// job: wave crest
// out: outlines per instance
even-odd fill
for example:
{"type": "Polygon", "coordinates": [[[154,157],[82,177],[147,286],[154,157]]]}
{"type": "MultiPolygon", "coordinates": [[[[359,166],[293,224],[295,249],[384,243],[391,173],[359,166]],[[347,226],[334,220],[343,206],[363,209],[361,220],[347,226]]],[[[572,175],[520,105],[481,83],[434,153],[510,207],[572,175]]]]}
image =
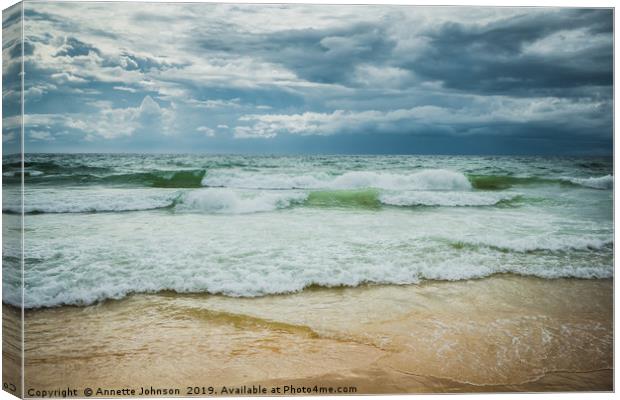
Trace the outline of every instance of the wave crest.
{"type": "Polygon", "coordinates": [[[286,192],[276,193],[270,192],[244,193],[228,189],[203,189],[189,192],[180,197],[175,208],[176,210],[197,211],[202,211],[212,213],[239,214],[272,211],[290,206],[306,199],[307,194],[298,192],[286,192]]]}
{"type": "MultiPolygon", "coordinates": [[[[116,189],[109,189],[100,191],[72,190],[65,192],[52,192],[46,191],[34,192],[25,192],[24,212],[29,214],[52,213],[84,213],[142,211],[173,207],[179,196],[179,192],[163,192],[152,193],[145,189],[122,190],[116,189]]],[[[21,214],[21,208],[18,201],[7,202],[3,206],[3,212],[13,214],[21,214]]]]}
{"type": "Polygon", "coordinates": [[[613,175],[607,175],[600,177],[578,178],[568,178],[569,181],[575,184],[591,188],[604,190],[605,189],[613,189],[613,175]]]}
{"type": "Polygon", "coordinates": [[[323,173],[312,175],[261,174],[241,173],[237,171],[212,171],[207,174],[202,182],[204,186],[255,189],[359,189],[368,188],[392,190],[470,190],[472,186],[466,176],[462,173],[448,170],[436,169],[405,174],[368,171],[353,171],[335,176],[323,173]]]}
{"type": "Polygon", "coordinates": [[[475,189],[484,190],[502,190],[510,188],[514,186],[543,185],[564,185],[571,186],[576,185],[596,189],[613,189],[613,175],[608,175],[600,177],[578,178],[571,177],[559,178],[547,178],[532,176],[526,177],[522,177],[506,175],[470,175],[469,179],[475,189]]]}

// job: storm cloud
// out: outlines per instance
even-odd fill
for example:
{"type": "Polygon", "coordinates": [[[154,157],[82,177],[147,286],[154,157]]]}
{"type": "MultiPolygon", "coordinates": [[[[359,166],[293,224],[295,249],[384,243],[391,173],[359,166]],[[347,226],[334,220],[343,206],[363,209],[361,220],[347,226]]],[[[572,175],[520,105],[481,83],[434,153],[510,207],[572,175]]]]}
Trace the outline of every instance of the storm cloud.
{"type": "Polygon", "coordinates": [[[589,10],[565,10],[560,12],[518,16],[504,19],[482,26],[468,26],[462,23],[448,23],[427,34],[428,46],[411,61],[405,64],[426,78],[443,82],[445,87],[463,90],[468,92],[519,95],[553,94],[561,97],[574,95],[571,89],[583,87],[610,87],[612,83],[613,56],[612,51],[612,14],[589,10]]]}
{"type": "MultiPolygon", "coordinates": [[[[26,151],[104,151],[295,152],[364,153],[369,152],[523,154],[612,154],[613,20],[612,9],[359,6],[166,4],[47,3],[25,3],[24,41],[26,151]]],[[[5,101],[15,100],[22,49],[20,43],[5,34],[3,76],[5,101]]],[[[16,14],[6,10],[2,17],[5,32],[15,31],[21,22],[16,14]]],[[[4,146],[9,149],[17,145],[16,130],[5,130],[4,146]]],[[[5,108],[5,125],[11,126],[19,107],[5,108]]]]}

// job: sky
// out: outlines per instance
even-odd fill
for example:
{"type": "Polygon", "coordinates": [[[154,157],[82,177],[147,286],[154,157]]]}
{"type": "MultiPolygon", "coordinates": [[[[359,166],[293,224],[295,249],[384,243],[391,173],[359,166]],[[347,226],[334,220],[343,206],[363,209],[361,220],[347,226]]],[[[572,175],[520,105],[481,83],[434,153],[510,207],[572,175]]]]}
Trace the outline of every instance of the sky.
{"type": "MultiPolygon", "coordinates": [[[[611,155],[613,135],[613,17],[611,9],[372,6],[117,3],[26,3],[24,11],[25,152],[132,152],[406,154],[518,154],[611,155]]],[[[3,144],[5,153],[19,151],[20,10],[16,7],[3,11],[3,144]]]]}

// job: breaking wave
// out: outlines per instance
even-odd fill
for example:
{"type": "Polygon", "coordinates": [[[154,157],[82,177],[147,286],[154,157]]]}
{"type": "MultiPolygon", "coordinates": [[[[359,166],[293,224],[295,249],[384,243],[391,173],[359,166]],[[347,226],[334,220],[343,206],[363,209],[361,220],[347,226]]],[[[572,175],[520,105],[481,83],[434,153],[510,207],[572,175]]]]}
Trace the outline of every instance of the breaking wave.
{"type": "MultiPolygon", "coordinates": [[[[155,293],[165,291],[173,291],[179,293],[206,293],[237,297],[255,297],[299,292],[309,287],[353,287],[369,284],[393,284],[400,285],[417,284],[426,280],[454,281],[485,278],[493,275],[506,273],[550,279],[567,278],[590,279],[607,279],[613,277],[613,265],[595,265],[590,262],[558,264],[552,267],[534,264],[526,265],[479,262],[474,255],[470,261],[457,264],[451,263],[450,257],[443,261],[425,259],[422,254],[420,262],[404,265],[391,262],[351,264],[343,268],[330,262],[325,265],[306,264],[303,268],[294,261],[289,265],[278,263],[255,265],[236,265],[229,269],[217,267],[213,259],[191,259],[184,257],[181,261],[182,267],[168,259],[160,260],[160,264],[116,266],[113,270],[102,264],[97,271],[90,269],[85,265],[76,265],[74,260],[69,265],[39,272],[37,276],[27,274],[29,290],[24,303],[25,308],[52,307],[62,305],[87,305],[110,299],[119,299],[134,293],[155,293]],[[157,273],[152,272],[157,267],[157,273]]],[[[4,280],[3,285],[3,301],[18,307],[21,303],[21,290],[17,283],[4,280]]],[[[19,270],[16,262],[15,271],[19,270]]]]}
{"type": "MultiPolygon", "coordinates": [[[[178,200],[181,195],[177,192],[151,193],[146,189],[119,190],[109,189],[100,191],[76,190],[64,192],[26,192],[23,210],[28,214],[57,213],[85,213],[142,211],[166,208],[172,208],[178,200]]],[[[16,214],[22,213],[19,201],[8,201],[3,204],[3,213],[16,214]]]]}
{"type": "Polygon", "coordinates": [[[406,174],[366,171],[357,171],[347,172],[336,176],[324,173],[304,175],[270,174],[257,174],[235,171],[216,171],[208,173],[203,180],[203,185],[214,187],[224,187],[254,189],[352,189],[370,188],[393,190],[470,190],[472,186],[465,175],[459,172],[437,169],[439,170],[428,170],[406,174]]]}
{"type": "MultiPolygon", "coordinates": [[[[25,164],[25,187],[21,188],[21,161],[3,163],[3,212],[21,213],[22,192],[25,212],[37,215],[26,218],[27,240],[25,249],[8,241],[3,251],[5,302],[18,305],[23,297],[21,259],[25,257],[25,307],[49,307],[64,304],[84,305],[137,293],[169,291],[221,294],[226,296],[247,297],[296,292],[312,286],[331,287],[371,284],[414,284],[426,280],[464,280],[506,273],[545,278],[609,278],[613,276],[613,181],[611,160],[461,157],[281,157],[174,155],[28,155],[25,164]],[[46,215],[50,213],[76,213],[85,215],[46,215]]],[[[10,225],[20,226],[19,217],[5,214],[8,238],[18,244],[20,238],[10,225]]]]}
{"type": "Polygon", "coordinates": [[[480,190],[502,190],[510,188],[514,186],[547,185],[579,186],[596,189],[613,189],[613,176],[609,175],[600,177],[578,178],[568,177],[562,178],[526,177],[521,177],[505,175],[470,175],[469,179],[473,187],[480,190]]]}
{"type": "Polygon", "coordinates": [[[601,177],[579,178],[568,178],[569,181],[575,184],[582,186],[591,188],[604,190],[605,189],[613,189],[613,175],[607,175],[601,177]]]}
{"type": "MultiPolygon", "coordinates": [[[[159,170],[132,172],[117,171],[110,168],[78,164],[72,165],[65,165],[53,162],[25,162],[24,179],[28,182],[53,185],[64,184],[86,185],[93,184],[118,185],[122,186],[131,185],[160,188],[184,188],[217,187],[241,189],[270,189],[274,190],[295,189],[363,189],[370,188],[386,190],[455,191],[467,191],[471,190],[498,191],[520,186],[547,185],[577,186],[595,189],[605,190],[613,188],[613,175],[608,175],[597,177],[559,177],[467,174],[445,169],[430,169],[407,172],[350,171],[339,174],[323,172],[312,172],[300,174],[253,172],[251,168],[205,168],[174,170],[159,170]]],[[[21,183],[20,163],[4,163],[3,179],[7,183],[21,183]]]]}
{"type": "MultiPolygon", "coordinates": [[[[111,173],[107,170],[104,170],[109,173],[88,173],[89,169],[81,170],[83,169],[72,170],[66,173],[59,169],[60,173],[50,174],[42,171],[24,169],[24,177],[26,184],[31,183],[50,185],[60,185],[64,184],[73,185],[98,185],[102,184],[109,185],[128,186],[126,185],[159,188],[197,188],[202,187],[202,180],[206,172],[204,169],[171,171],[161,170],[146,172],[124,173],[111,173]]],[[[17,183],[21,182],[21,173],[18,171],[8,171],[3,173],[3,177],[6,183],[17,183]]]]}
{"type": "Polygon", "coordinates": [[[275,192],[242,193],[227,189],[204,189],[190,192],[180,197],[176,204],[175,210],[199,211],[211,213],[240,214],[271,211],[289,207],[294,204],[304,201],[307,195],[299,192],[275,192]]]}
{"type": "MultiPolygon", "coordinates": [[[[443,191],[381,191],[376,189],[328,190],[248,190],[221,188],[203,188],[187,191],[168,191],[151,193],[148,189],[109,189],[102,191],[75,190],[64,193],[36,193],[26,194],[24,208],[24,212],[29,214],[50,213],[85,213],[142,211],[162,209],[168,209],[172,211],[220,214],[242,214],[273,211],[293,207],[309,207],[375,209],[383,207],[477,207],[501,205],[510,205],[523,199],[518,193],[510,193],[443,191]]],[[[3,213],[18,214],[22,211],[17,200],[13,207],[9,201],[3,208],[3,213]]]]}

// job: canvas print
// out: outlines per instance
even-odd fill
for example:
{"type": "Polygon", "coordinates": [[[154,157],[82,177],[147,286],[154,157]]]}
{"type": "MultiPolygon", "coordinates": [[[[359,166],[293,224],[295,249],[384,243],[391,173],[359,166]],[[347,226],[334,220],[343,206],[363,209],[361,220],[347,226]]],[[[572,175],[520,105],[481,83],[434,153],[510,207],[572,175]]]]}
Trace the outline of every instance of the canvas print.
{"type": "Polygon", "coordinates": [[[53,397],[305,395],[584,391],[613,391],[613,10],[608,8],[514,7],[431,7],[409,6],[24,1],[3,11],[2,224],[3,390],[20,397],[53,397]]]}

